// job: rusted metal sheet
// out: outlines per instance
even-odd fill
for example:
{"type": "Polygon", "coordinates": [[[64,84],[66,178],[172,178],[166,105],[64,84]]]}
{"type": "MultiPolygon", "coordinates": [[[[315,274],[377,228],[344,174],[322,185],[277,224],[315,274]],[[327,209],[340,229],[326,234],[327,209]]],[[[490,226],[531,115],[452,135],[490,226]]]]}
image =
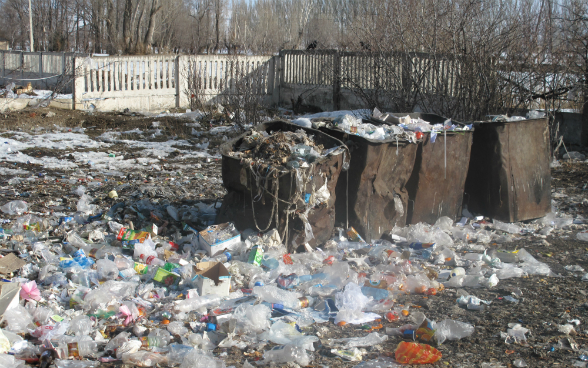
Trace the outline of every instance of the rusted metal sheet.
{"type": "Polygon", "coordinates": [[[476,123],[468,177],[466,182],[465,199],[469,210],[504,222],[517,222],[545,216],[551,209],[551,175],[549,163],[550,156],[548,119],[534,119],[512,122],[476,123]]]}
{"type": "Polygon", "coordinates": [[[268,132],[305,130],[309,135],[313,135],[315,143],[325,148],[342,147],[342,153],[320,157],[309,169],[297,169],[303,178],[303,184],[298,184],[296,170],[275,171],[266,179],[259,181],[255,179],[264,173],[272,172],[272,168],[252,165],[248,167],[239,159],[228,154],[240,145],[245,134],[221,146],[223,183],[229,192],[224,199],[217,219],[219,223],[233,221],[239,230],[249,228],[262,230],[276,228],[291,251],[305,243],[305,224],[299,215],[306,209],[305,194],[321,188],[326,181],[330,196],[327,202],[312,208],[308,212],[307,217],[314,236],[308,243],[313,247],[323,243],[331,237],[335,222],[336,185],[345,162],[349,163],[349,152],[342,142],[318,130],[305,128],[282,121],[276,121],[255,126],[255,130],[268,132]],[[259,190],[261,186],[266,190],[259,190]]]}
{"type": "MultiPolygon", "coordinates": [[[[408,191],[409,199],[406,224],[415,224],[421,222],[433,224],[442,216],[447,216],[456,220],[461,213],[465,183],[472,145],[472,131],[452,131],[447,133],[439,132],[435,141],[431,143],[431,133],[426,133],[422,141],[418,143],[413,171],[406,185],[408,191]]],[[[432,124],[442,123],[447,119],[436,114],[414,113],[405,114],[397,112],[396,116],[404,116],[408,115],[414,118],[418,117],[432,124]]]]}
{"type": "Polygon", "coordinates": [[[464,188],[472,143],[472,132],[459,132],[443,134],[439,133],[434,144],[430,140],[430,133],[426,134],[422,142],[418,144],[417,153],[413,172],[407,184],[409,195],[409,200],[407,220],[407,224],[415,224],[421,222],[433,224],[442,216],[447,216],[455,220],[460,215],[462,206],[464,188]]]}
{"type": "Polygon", "coordinates": [[[408,193],[405,185],[412,172],[415,159],[417,145],[406,142],[392,140],[378,141],[367,139],[354,135],[349,135],[339,130],[322,127],[321,130],[342,141],[348,146],[351,154],[351,160],[348,172],[343,174],[337,184],[336,221],[346,226],[348,218],[349,225],[354,227],[366,241],[380,239],[383,233],[392,229],[395,225],[404,226],[406,221],[406,210],[408,202],[408,193]],[[401,203],[402,211],[397,211],[395,204],[395,195],[401,203]]]}

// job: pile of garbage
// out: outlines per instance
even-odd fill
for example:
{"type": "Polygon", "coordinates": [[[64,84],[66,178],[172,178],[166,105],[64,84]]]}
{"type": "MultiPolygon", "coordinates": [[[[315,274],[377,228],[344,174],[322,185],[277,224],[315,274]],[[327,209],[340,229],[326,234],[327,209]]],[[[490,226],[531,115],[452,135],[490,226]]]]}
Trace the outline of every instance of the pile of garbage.
{"type": "Polygon", "coordinates": [[[264,131],[257,131],[252,129],[245,136],[239,146],[237,151],[231,153],[232,156],[255,162],[257,165],[265,165],[284,166],[290,168],[308,167],[308,163],[312,163],[323,154],[324,146],[315,143],[312,136],[307,134],[304,130],[300,129],[295,132],[285,131],[281,131],[270,134],[264,131]]]}
{"type": "Polygon", "coordinates": [[[307,127],[319,128],[324,126],[328,128],[342,131],[348,134],[355,135],[368,139],[377,141],[396,140],[415,142],[423,137],[423,133],[430,132],[433,143],[439,132],[468,131],[472,129],[472,125],[454,124],[449,118],[441,124],[433,124],[419,117],[413,118],[409,116],[397,116],[391,113],[381,113],[378,109],[374,109],[371,116],[365,119],[349,114],[343,114],[333,118],[300,118],[293,120],[293,123],[307,127]]]}
{"type": "MultiPolygon", "coordinates": [[[[433,225],[420,224],[394,229],[381,240],[366,242],[353,229],[341,230],[321,248],[290,255],[275,229],[263,234],[250,230],[238,232],[231,223],[202,227],[215,216],[216,206],[201,203],[181,208],[144,199],[132,202],[114,199],[110,208],[98,208],[82,186],[74,190],[79,197],[76,213],[42,216],[29,213],[24,201],[7,202],[0,210],[14,219],[4,225],[2,236],[4,258],[0,258],[0,271],[4,277],[0,296],[4,325],[0,333],[0,367],[13,367],[40,360],[45,367],[53,360],[57,367],[88,367],[107,362],[121,362],[138,366],[225,367],[224,357],[212,353],[213,349],[234,347],[254,352],[252,359],[262,362],[309,364],[318,345],[329,347],[333,355],[349,361],[362,361],[362,348],[398,338],[395,361],[412,364],[432,363],[442,358],[434,346],[470,336],[474,331],[473,325],[450,319],[435,322],[416,309],[394,302],[400,296],[409,293],[434,297],[448,288],[493,288],[503,279],[534,274],[551,276],[550,268],[523,249],[507,250],[510,241],[524,233],[565,226],[570,222],[553,216],[522,227],[468,215],[456,224],[446,216],[433,225]],[[325,324],[368,326],[364,337],[324,339],[310,325],[325,324]],[[399,325],[382,329],[381,319],[399,325]],[[504,247],[489,248],[491,242],[504,247]]],[[[473,310],[483,309],[487,301],[464,295],[455,302],[473,310]]]]}

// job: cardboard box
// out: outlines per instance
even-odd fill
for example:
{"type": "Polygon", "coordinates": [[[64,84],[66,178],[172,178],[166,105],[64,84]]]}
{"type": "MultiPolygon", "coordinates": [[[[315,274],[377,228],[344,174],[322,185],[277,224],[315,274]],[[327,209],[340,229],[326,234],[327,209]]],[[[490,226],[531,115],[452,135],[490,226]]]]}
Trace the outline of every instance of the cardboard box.
{"type": "Polygon", "coordinates": [[[214,236],[215,233],[225,230],[230,227],[235,227],[230,223],[223,223],[225,224],[214,225],[210,226],[199,233],[199,241],[200,249],[205,250],[209,256],[214,256],[225,251],[231,252],[241,241],[240,233],[236,230],[231,231],[231,237],[225,240],[217,241],[214,236]]]}
{"type": "Polygon", "coordinates": [[[192,267],[195,275],[192,279],[193,283],[196,287],[200,295],[200,296],[212,294],[222,296],[228,296],[230,291],[231,275],[224,265],[220,262],[201,262],[192,267]]]}

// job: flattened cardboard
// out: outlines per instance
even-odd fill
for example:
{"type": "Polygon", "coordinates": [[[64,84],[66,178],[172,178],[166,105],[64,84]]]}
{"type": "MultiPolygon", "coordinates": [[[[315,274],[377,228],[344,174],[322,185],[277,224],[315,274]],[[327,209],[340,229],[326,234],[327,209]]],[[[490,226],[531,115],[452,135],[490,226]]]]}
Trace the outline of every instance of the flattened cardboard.
{"type": "Polygon", "coordinates": [[[9,253],[9,254],[2,258],[0,258],[0,273],[5,275],[15,271],[26,265],[25,261],[19,258],[13,253],[9,253]]]}

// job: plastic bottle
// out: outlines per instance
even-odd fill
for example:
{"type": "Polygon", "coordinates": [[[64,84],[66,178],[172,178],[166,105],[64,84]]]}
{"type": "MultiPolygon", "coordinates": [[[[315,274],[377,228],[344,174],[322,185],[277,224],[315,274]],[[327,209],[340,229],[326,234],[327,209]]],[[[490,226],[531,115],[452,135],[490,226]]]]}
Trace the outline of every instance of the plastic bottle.
{"type": "Polygon", "coordinates": [[[194,298],[186,299],[181,301],[176,305],[176,309],[180,311],[185,313],[205,307],[218,306],[223,298],[217,295],[209,294],[211,295],[206,295],[194,298]]]}
{"type": "Polygon", "coordinates": [[[222,253],[210,259],[211,261],[216,262],[226,263],[231,261],[232,257],[231,253],[227,252],[222,253]]]}
{"type": "Polygon", "coordinates": [[[54,359],[57,353],[53,350],[46,350],[41,354],[40,359],[40,368],[48,368],[52,364],[54,359]]]}
{"type": "Polygon", "coordinates": [[[465,269],[461,267],[457,267],[453,269],[450,274],[452,278],[453,277],[466,275],[465,274],[465,269]]]}
{"type": "Polygon", "coordinates": [[[301,283],[310,281],[315,280],[319,280],[326,279],[328,275],[325,273],[316,273],[318,274],[308,275],[300,275],[299,278],[299,282],[301,283]]]}
{"type": "Polygon", "coordinates": [[[362,293],[367,296],[370,296],[374,298],[374,300],[380,300],[388,298],[389,294],[389,291],[385,289],[374,288],[367,286],[362,286],[361,289],[362,293]]]}
{"type": "Polygon", "coordinates": [[[279,263],[276,259],[271,257],[267,254],[264,254],[262,260],[262,266],[266,268],[271,270],[275,269],[279,267],[279,263]]]}
{"type": "MultiPolygon", "coordinates": [[[[122,249],[120,248],[110,246],[101,244],[95,244],[91,246],[89,245],[85,245],[79,246],[79,249],[84,251],[85,255],[97,259],[102,259],[105,255],[109,254],[118,255],[122,255],[122,249]]],[[[76,256],[72,254],[72,256],[76,256]]]]}
{"type": "Polygon", "coordinates": [[[121,278],[126,279],[130,278],[136,275],[137,273],[134,268],[129,268],[118,271],[121,278]]]}
{"type": "Polygon", "coordinates": [[[256,286],[264,286],[265,284],[264,276],[262,273],[254,275],[250,280],[249,284],[249,288],[251,288],[251,289],[256,286]]]}
{"type": "Polygon", "coordinates": [[[140,338],[142,345],[143,348],[156,347],[163,347],[167,346],[167,341],[163,338],[159,336],[149,336],[145,337],[145,336],[140,338]]]}

